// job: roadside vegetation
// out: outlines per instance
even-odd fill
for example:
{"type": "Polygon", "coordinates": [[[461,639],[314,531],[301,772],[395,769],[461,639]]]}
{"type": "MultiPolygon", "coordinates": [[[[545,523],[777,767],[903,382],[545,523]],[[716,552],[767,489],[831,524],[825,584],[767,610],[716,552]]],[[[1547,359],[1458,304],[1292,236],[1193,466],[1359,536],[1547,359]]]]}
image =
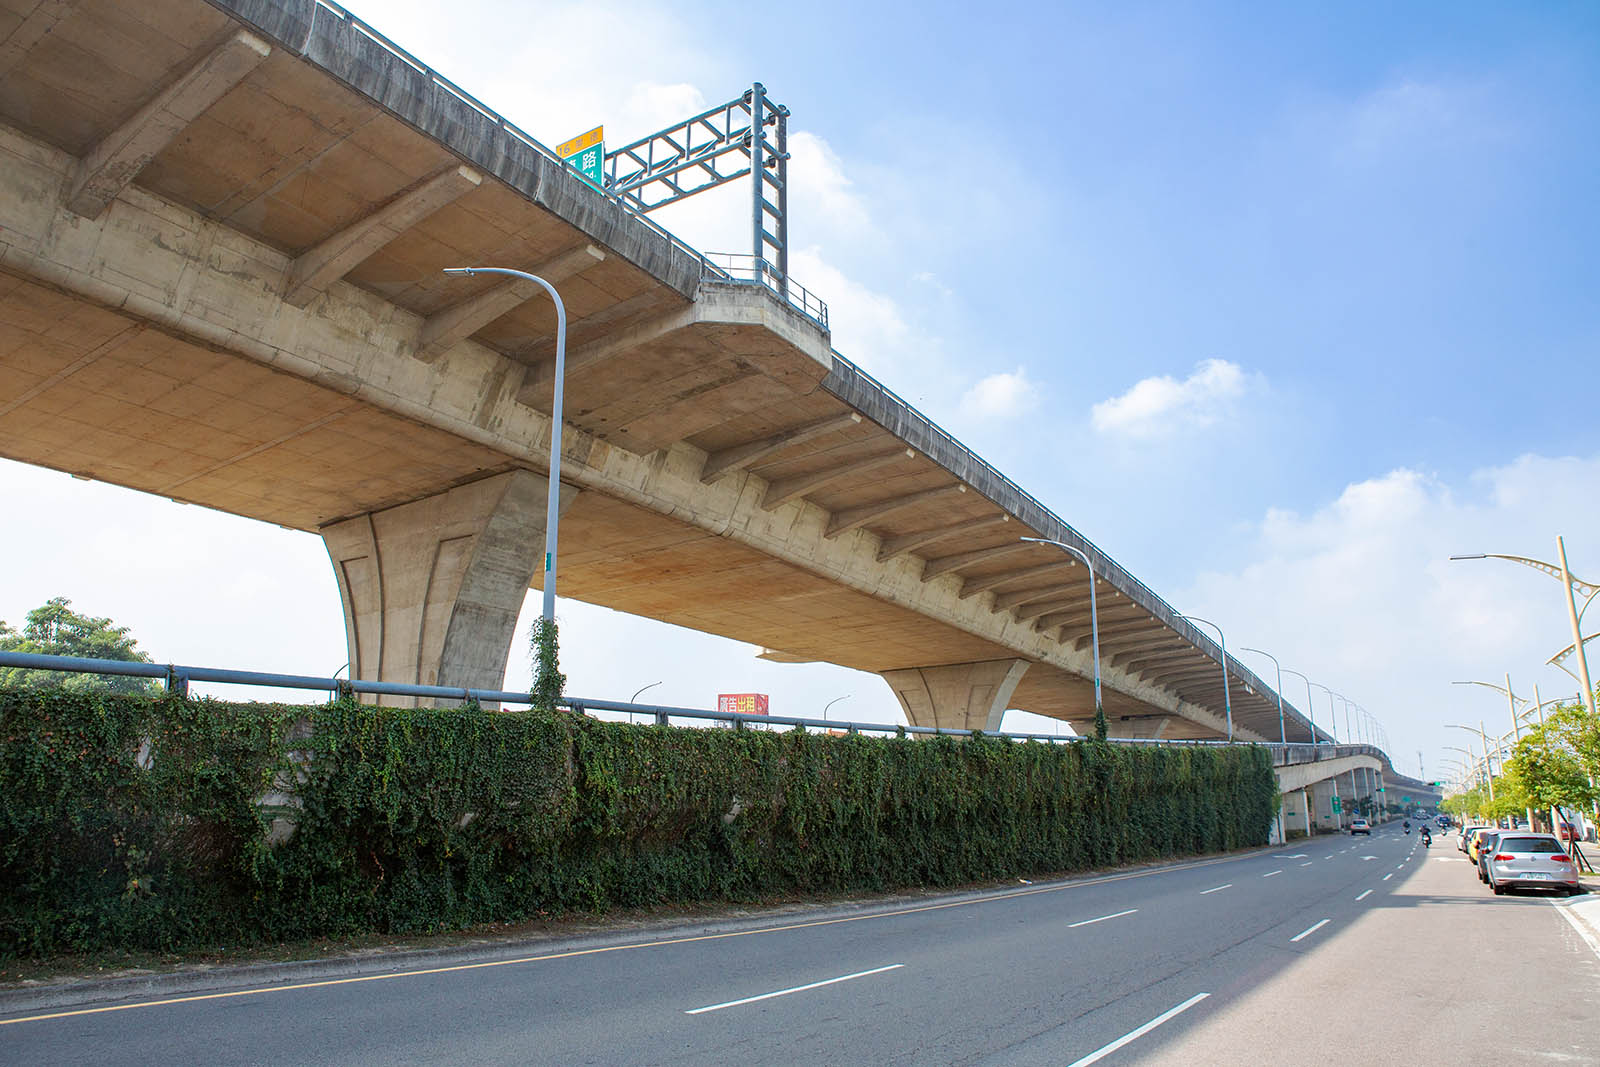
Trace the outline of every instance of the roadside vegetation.
{"type": "Polygon", "coordinates": [[[1600,726],[1580,703],[1562,705],[1542,723],[1527,730],[1493,778],[1493,797],[1487,783],[1479,782],[1463,792],[1446,797],[1439,808],[1458,817],[1492,820],[1523,815],[1530,810],[1541,821],[1555,809],[1590,811],[1598,794],[1594,782],[1600,778],[1600,726]]]}
{"type": "Polygon", "coordinates": [[[246,704],[98,691],[0,689],[0,959],[40,959],[70,953],[185,950],[263,945],[310,938],[422,933],[620,908],[677,908],[806,894],[871,892],[1045,876],[1264,844],[1277,799],[1276,777],[1264,748],[1118,746],[1092,739],[1061,746],[988,737],[919,739],[635,725],[542,711],[488,712],[476,707],[392,709],[344,701],[318,706],[246,704]]]}

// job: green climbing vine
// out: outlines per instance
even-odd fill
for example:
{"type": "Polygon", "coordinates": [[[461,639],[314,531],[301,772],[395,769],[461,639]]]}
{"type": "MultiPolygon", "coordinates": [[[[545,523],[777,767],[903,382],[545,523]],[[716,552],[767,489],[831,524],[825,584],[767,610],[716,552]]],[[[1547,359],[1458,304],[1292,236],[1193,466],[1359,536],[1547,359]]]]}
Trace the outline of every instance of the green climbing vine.
{"type": "Polygon", "coordinates": [[[535,708],[552,712],[564,693],[566,677],[559,669],[559,651],[558,624],[553,618],[549,619],[542,617],[533,625],[531,642],[533,658],[533,685],[530,695],[535,708]]]}
{"type": "Polygon", "coordinates": [[[346,700],[313,708],[105,694],[0,690],[0,957],[37,957],[110,948],[198,948],[372,932],[415,932],[521,920],[559,911],[762,899],[791,892],[871,891],[1069,872],[1265,843],[1277,790],[1269,757],[1261,748],[1020,743],[994,737],[921,739],[636,726],[550,712],[379,708],[346,700]]]}

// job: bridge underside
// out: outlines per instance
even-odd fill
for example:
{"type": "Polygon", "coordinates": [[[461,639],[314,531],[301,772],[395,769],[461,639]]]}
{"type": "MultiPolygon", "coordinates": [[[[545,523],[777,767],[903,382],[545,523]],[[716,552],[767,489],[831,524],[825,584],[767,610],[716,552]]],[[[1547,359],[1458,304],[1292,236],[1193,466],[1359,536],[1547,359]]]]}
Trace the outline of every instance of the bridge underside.
{"type": "MultiPolygon", "coordinates": [[[[0,388],[0,420],[10,458],[314,533],[351,517],[385,510],[530,465],[514,457],[237,355],[193,343],[81,298],[10,275],[0,273],[0,349],[12,374],[0,388]]],[[[873,673],[1014,657],[1015,651],[676,519],[599,492],[578,492],[562,516],[561,595],[778,650],[799,661],[826,661],[873,673]]],[[[1088,727],[1093,717],[1092,682],[1047,663],[1031,663],[1006,704],[1088,727]]],[[[1136,737],[1145,722],[1167,723],[1166,738],[1215,735],[1109,689],[1103,696],[1116,733],[1136,737]]]]}
{"type": "MultiPolygon", "coordinates": [[[[884,675],[914,720],[986,728],[998,703],[1088,726],[1093,710],[1085,570],[1051,546],[1020,544],[1020,535],[1077,536],[889,393],[832,356],[827,332],[771,291],[712,277],[696,254],[630,215],[329,9],[301,0],[0,0],[0,455],[326,536],[345,595],[352,656],[390,679],[497,684],[498,679],[455,679],[451,670],[491,670],[496,656],[460,652],[465,633],[504,646],[506,588],[484,596],[485,581],[525,589],[543,530],[524,497],[547,470],[555,310],[542,293],[491,277],[445,278],[443,266],[499,264],[530,269],[559,284],[570,317],[559,591],[562,595],[762,646],[772,660],[831,662],[884,675]],[[479,510],[475,527],[412,520],[468,497],[479,510]],[[496,478],[519,483],[510,497],[479,484],[496,478]]],[[[1220,652],[1133,579],[1097,555],[1104,699],[1114,735],[1213,738],[1225,730],[1220,652]]],[[[1240,738],[1277,738],[1278,703],[1248,671],[1230,662],[1234,722],[1240,738]]],[[[1306,720],[1290,709],[1290,740],[1307,737],[1306,720]]]]}

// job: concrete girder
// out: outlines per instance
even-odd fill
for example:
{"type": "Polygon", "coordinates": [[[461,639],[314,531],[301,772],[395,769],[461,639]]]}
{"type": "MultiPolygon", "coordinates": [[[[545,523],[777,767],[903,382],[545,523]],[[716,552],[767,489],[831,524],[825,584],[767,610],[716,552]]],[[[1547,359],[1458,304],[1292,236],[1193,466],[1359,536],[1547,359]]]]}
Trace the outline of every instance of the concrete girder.
{"type": "Polygon", "coordinates": [[[998,732],[1009,701],[1030,662],[1018,658],[971,663],[900,669],[882,672],[912,725],[998,732]]]}
{"type": "Polygon", "coordinates": [[[876,562],[883,563],[900,554],[952,537],[974,532],[1011,521],[1011,516],[1002,513],[988,516],[982,516],[949,525],[911,533],[887,539],[882,542],[876,555],[876,562]]]}
{"type": "MultiPolygon", "coordinates": [[[[542,558],[547,479],[526,470],[513,470],[418,500],[328,524],[320,531],[330,554],[344,607],[351,677],[414,684],[500,688],[517,617],[542,558]]],[[[563,485],[560,503],[564,511],[578,492],[563,485]]]]}
{"type": "MultiPolygon", "coordinates": [[[[399,193],[383,206],[345,227],[297,257],[291,267],[285,287],[284,301],[296,307],[303,307],[386,244],[430,215],[482,185],[483,175],[469,167],[454,164],[399,193]]],[[[431,352],[426,358],[435,358],[440,352],[431,352]]],[[[589,247],[601,259],[603,254],[589,247]]],[[[458,337],[443,346],[447,349],[458,337]]]]}
{"type": "MultiPolygon", "coordinates": [[[[1141,668],[1126,670],[1129,676],[1157,685],[1162,685],[1166,679],[1182,673],[1186,673],[1192,659],[1186,656],[1183,660],[1169,660],[1163,663],[1152,664],[1141,668]]],[[[1214,666],[1210,668],[1199,668],[1215,670],[1214,666]]]]}
{"type": "Polygon", "coordinates": [[[968,488],[962,483],[956,482],[950,484],[907,494],[833,513],[823,536],[830,540],[908,507],[954,494],[965,494],[968,488]]]}
{"type": "Polygon", "coordinates": [[[967,579],[963,584],[959,595],[962,600],[1010,582],[1055,573],[1066,567],[1079,566],[1063,556],[1062,559],[1013,571],[1001,572],[991,575],[967,579]]]}
{"type": "Polygon", "coordinates": [[[1065,609],[1076,607],[1081,601],[1082,597],[1069,597],[1065,598],[1041,600],[1017,606],[1012,612],[1013,619],[1021,622],[1047,614],[1058,613],[1065,609]]]}
{"type": "Polygon", "coordinates": [[[915,458],[914,450],[902,448],[889,453],[860,458],[821,470],[769,483],[760,504],[764,510],[772,511],[789,501],[834,482],[873,470],[904,458],[915,458]]]}
{"type": "MultiPolygon", "coordinates": [[[[1102,659],[1118,651],[1131,647],[1137,647],[1149,642],[1162,638],[1165,627],[1152,628],[1122,633],[1107,636],[1103,631],[1099,642],[1100,652],[1102,659]]],[[[1080,640],[1088,635],[1075,635],[1070,643],[1076,648],[1080,640]]],[[[1068,643],[1066,633],[1057,638],[1063,643],[1068,643]]],[[[1087,648],[1089,643],[1085,642],[1083,647],[1087,648]]]]}
{"type": "MultiPolygon", "coordinates": [[[[1100,647],[1103,653],[1113,639],[1132,637],[1142,638],[1168,629],[1164,623],[1152,618],[1146,613],[1142,619],[1137,617],[1108,624],[1105,620],[1101,619],[1098,630],[1100,647]]],[[[1090,647],[1095,632],[1090,626],[1082,624],[1066,624],[1061,627],[1062,639],[1072,636],[1075,647],[1082,649],[1090,647]]]]}
{"type": "MultiPolygon", "coordinates": [[[[700,317],[699,305],[690,304],[654,317],[568,352],[565,365],[566,387],[569,391],[573,388],[575,379],[662,337],[693,325],[700,317]]],[[[551,410],[555,369],[555,359],[553,349],[549,358],[529,365],[524,373],[517,395],[518,402],[547,413],[551,410]]]]}
{"type": "Polygon", "coordinates": [[[959,571],[967,567],[979,564],[1032,549],[1033,545],[1021,541],[1017,541],[926,560],[922,573],[922,581],[927,582],[943,574],[959,571]]]}
{"type": "Polygon", "coordinates": [[[31,49],[51,33],[59,23],[73,12],[82,0],[39,0],[34,7],[12,30],[0,44],[0,79],[4,79],[17,67],[31,49]]]}
{"type": "Polygon", "coordinates": [[[1085,601],[1074,601],[1069,610],[1053,610],[1040,613],[1037,619],[1049,622],[1036,621],[1033,628],[1037,631],[1066,626],[1088,626],[1096,615],[1101,623],[1150,619],[1149,610],[1137,604],[1126,603],[1120,604],[1114,602],[1092,612],[1085,601]]]}
{"type": "Polygon", "coordinates": [[[241,29],[194,64],[190,69],[147,102],[119,128],[105,137],[80,160],[66,199],[66,207],[75,214],[96,219],[145,166],[201,114],[248,75],[272,52],[267,42],[241,29]]]}
{"type": "MultiPolygon", "coordinates": [[[[647,290],[578,319],[569,322],[569,354],[572,349],[574,334],[580,329],[589,332],[626,320],[643,311],[657,310],[661,304],[661,295],[647,290]]],[[[512,353],[513,357],[530,366],[546,365],[547,373],[552,372],[555,358],[555,334],[551,333],[529,343],[512,353]]]]}
{"type": "Polygon", "coordinates": [[[1152,654],[1137,650],[1120,653],[1111,660],[1111,667],[1124,668],[1135,673],[1158,667],[1165,663],[1178,662],[1201,655],[1198,650],[1190,646],[1165,652],[1152,654]]]}
{"type": "Polygon", "coordinates": [[[1075,590],[1081,591],[1081,583],[1053,583],[1040,587],[1023,589],[996,594],[992,604],[992,609],[998,611],[1048,598],[1075,590]]]}
{"type": "Polygon", "coordinates": [[[1197,681],[1207,688],[1222,690],[1222,668],[1214,664],[1209,667],[1196,667],[1176,673],[1166,673],[1166,675],[1155,675],[1149,680],[1156,685],[1171,689],[1193,689],[1197,681]]]}
{"type": "MultiPolygon", "coordinates": [[[[532,282],[519,278],[506,281],[429,316],[421,325],[415,351],[417,359],[430,364],[457,344],[527,301],[546,295],[543,288],[532,282]]],[[[533,267],[531,272],[554,284],[576,275],[606,259],[606,253],[594,245],[586,245],[533,267]]]]}
{"type": "Polygon", "coordinates": [[[844,415],[827,418],[793,429],[770,435],[744,444],[733,446],[708,455],[701,471],[700,481],[707,485],[723,474],[743,469],[791,447],[861,423],[863,418],[859,413],[851,412],[844,415]]]}

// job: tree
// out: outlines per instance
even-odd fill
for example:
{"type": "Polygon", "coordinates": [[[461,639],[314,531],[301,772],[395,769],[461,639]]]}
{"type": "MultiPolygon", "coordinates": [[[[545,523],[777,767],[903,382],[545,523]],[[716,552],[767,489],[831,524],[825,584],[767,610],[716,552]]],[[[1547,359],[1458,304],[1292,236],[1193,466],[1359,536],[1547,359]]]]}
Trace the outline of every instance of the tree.
{"type": "MultiPolygon", "coordinates": [[[[0,619],[0,651],[150,663],[151,657],[138,649],[128,627],[114,626],[111,619],[87,616],[72,610],[70,599],[55,597],[28,613],[22,629],[18,632],[0,619]]],[[[59,688],[74,691],[102,691],[122,693],[155,693],[160,691],[160,685],[151,679],[17,668],[0,668],[0,686],[38,689],[59,688]]]]}
{"type": "Polygon", "coordinates": [[[1576,808],[1588,805],[1594,796],[1594,790],[1578,754],[1565,745],[1553,722],[1529,730],[1506,763],[1507,768],[1515,770],[1525,786],[1529,807],[1547,811],[1551,808],[1576,808]]]}

